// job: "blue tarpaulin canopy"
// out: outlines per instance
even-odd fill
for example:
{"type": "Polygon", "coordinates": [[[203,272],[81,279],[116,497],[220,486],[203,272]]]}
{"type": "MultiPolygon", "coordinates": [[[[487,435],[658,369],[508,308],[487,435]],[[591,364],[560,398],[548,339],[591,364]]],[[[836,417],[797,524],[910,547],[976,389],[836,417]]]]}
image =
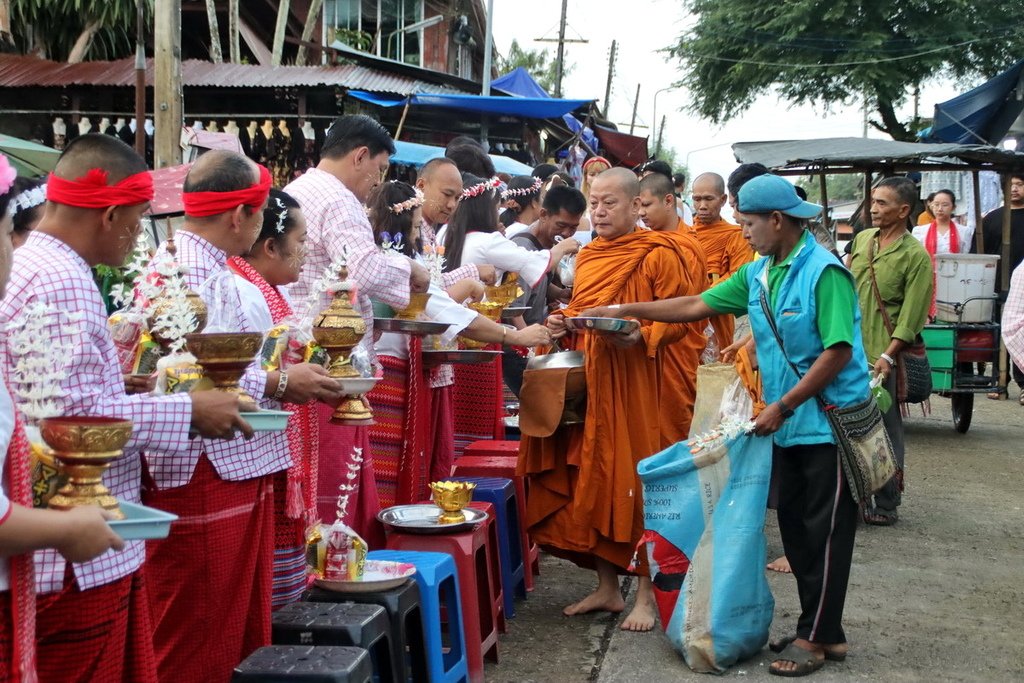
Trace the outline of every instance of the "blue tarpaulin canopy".
{"type": "Polygon", "coordinates": [[[1007,70],[979,86],[946,102],[936,104],[933,125],[924,139],[928,142],[945,142],[967,144],[998,144],[1024,110],[1024,60],[1020,60],[1007,70]]]}
{"type": "MultiPolygon", "coordinates": [[[[409,165],[418,168],[422,166],[432,159],[444,156],[444,148],[427,145],[395,140],[396,153],[390,157],[391,163],[409,165]]],[[[533,172],[531,167],[503,155],[491,154],[490,156],[493,161],[497,172],[503,172],[512,175],[529,175],[533,172]]]]}
{"type": "Polygon", "coordinates": [[[349,90],[348,95],[360,100],[384,107],[400,106],[405,104],[453,109],[472,112],[543,119],[556,118],[590,104],[591,100],[570,100],[546,98],[490,96],[417,94],[408,97],[354,90],[349,90]]]}
{"type": "MultiPolygon", "coordinates": [[[[551,98],[547,92],[529,73],[524,67],[519,67],[493,81],[491,86],[519,98],[551,98]]],[[[574,134],[578,133],[585,144],[592,150],[596,151],[599,145],[597,138],[589,127],[584,127],[580,121],[570,114],[566,114],[561,117],[565,123],[574,134]]]]}

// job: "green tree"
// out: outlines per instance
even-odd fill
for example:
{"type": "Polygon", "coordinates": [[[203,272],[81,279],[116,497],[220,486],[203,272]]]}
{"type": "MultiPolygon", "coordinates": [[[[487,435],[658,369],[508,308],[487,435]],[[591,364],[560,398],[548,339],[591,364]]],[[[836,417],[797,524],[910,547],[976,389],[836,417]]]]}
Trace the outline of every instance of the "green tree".
{"type": "MultiPolygon", "coordinates": [[[[828,199],[831,205],[836,202],[863,199],[863,177],[859,174],[829,174],[826,176],[828,199]]],[[[806,176],[800,178],[797,184],[803,187],[808,193],[808,200],[815,203],[820,203],[820,176],[806,176]]]]}
{"type": "Polygon", "coordinates": [[[775,90],[783,99],[800,104],[868,106],[877,114],[871,125],[898,140],[913,140],[921,122],[900,120],[895,111],[921,83],[941,76],[959,79],[996,75],[1024,53],[1024,33],[1020,21],[1020,5],[1002,0],[906,0],[899,2],[875,0],[794,0],[766,3],[759,0],[690,0],[688,7],[698,19],[667,51],[680,61],[684,76],[679,84],[689,87],[693,98],[692,111],[718,124],[742,113],[758,96],[775,90]]]}
{"type": "MultiPolygon", "coordinates": [[[[130,56],[135,51],[136,0],[11,0],[11,25],[16,44],[22,52],[35,54],[46,59],[76,63],[88,59],[116,59],[130,56]]],[[[144,10],[147,14],[147,23],[152,19],[152,0],[143,0],[144,10]]]]}
{"type": "MultiPolygon", "coordinates": [[[[507,58],[502,58],[499,63],[501,72],[507,73],[518,67],[523,67],[538,83],[544,90],[550,94],[554,93],[557,76],[557,60],[551,58],[546,49],[536,50],[524,50],[513,38],[507,58]]],[[[563,69],[563,81],[571,73],[575,65],[567,62],[563,69]]]]}

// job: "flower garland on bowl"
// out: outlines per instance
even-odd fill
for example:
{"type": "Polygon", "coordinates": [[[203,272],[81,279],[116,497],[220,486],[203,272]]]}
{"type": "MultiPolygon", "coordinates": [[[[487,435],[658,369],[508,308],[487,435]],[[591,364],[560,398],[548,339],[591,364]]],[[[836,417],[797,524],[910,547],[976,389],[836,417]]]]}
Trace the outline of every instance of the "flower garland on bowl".
{"type": "Polygon", "coordinates": [[[486,192],[497,190],[502,184],[502,180],[496,176],[482,182],[464,189],[459,198],[459,201],[466,199],[478,197],[486,192]]]}
{"type": "Polygon", "coordinates": [[[431,282],[436,285],[443,287],[443,275],[445,263],[444,255],[445,251],[444,246],[424,245],[422,257],[430,275],[431,282]]]}
{"type": "Polygon", "coordinates": [[[65,312],[45,302],[34,301],[25,306],[20,316],[7,324],[5,331],[9,349],[15,360],[9,379],[12,391],[19,399],[21,411],[33,425],[43,418],[62,416],[62,404],[59,399],[65,394],[60,385],[68,376],[68,367],[76,346],[74,339],[78,336],[83,314],[65,312]]]}
{"type": "Polygon", "coordinates": [[[166,251],[152,260],[150,276],[139,279],[139,290],[143,297],[147,309],[152,308],[155,301],[159,300],[161,304],[158,314],[151,323],[150,332],[166,341],[171,355],[184,353],[186,344],[185,336],[197,330],[199,322],[187,298],[188,290],[183,277],[186,271],[178,263],[172,253],[166,251]]]}
{"type": "Polygon", "coordinates": [[[141,230],[136,238],[135,246],[123,271],[125,280],[112,286],[110,290],[110,296],[113,303],[121,309],[130,308],[140,309],[144,307],[146,302],[142,296],[142,282],[151,257],[149,241],[149,237],[145,230],[141,230]]]}
{"type": "Polygon", "coordinates": [[[404,243],[402,234],[397,232],[392,236],[389,232],[385,231],[380,234],[381,242],[381,248],[384,253],[393,253],[404,257],[404,243]]]}

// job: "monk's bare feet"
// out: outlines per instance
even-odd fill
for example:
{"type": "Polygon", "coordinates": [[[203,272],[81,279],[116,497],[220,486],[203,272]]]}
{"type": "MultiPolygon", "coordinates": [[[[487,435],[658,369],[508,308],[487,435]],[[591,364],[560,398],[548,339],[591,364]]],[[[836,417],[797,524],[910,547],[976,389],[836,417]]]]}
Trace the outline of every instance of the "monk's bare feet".
{"type": "Polygon", "coordinates": [[[767,569],[773,571],[781,573],[790,574],[793,572],[789,561],[787,557],[783,555],[767,565],[767,569]]]}
{"type": "Polygon", "coordinates": [[[620,613],[625,609],[625,603],[616,585],[613,584],[613,588],[609,590],[604,590],[600,588],[579,601],[564,608],[563,613],[566,617],[601,611],[620,613]]]}
{"type": "Polygon", "coordinates": [[[649,578],[640,577],[634,606],[619,628],[624,631],[641,632],[651,631],[654,627],[656,619],[655,611],[656,607],[652,586],[649,578]]]}

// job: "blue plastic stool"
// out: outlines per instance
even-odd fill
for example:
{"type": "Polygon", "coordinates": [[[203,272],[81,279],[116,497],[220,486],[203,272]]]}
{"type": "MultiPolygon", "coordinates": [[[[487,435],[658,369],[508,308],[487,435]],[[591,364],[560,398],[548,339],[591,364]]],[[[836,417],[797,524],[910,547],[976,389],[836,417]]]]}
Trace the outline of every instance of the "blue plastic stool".
{"type": "Polygon", "coordinates": [[[463,683],[469,680],[463,623],[461,599],[454,560],[446,553],[391,550],[378,550],[368,553],[368,559],[412,563],[417,569],[415,580],[419,588],[424,626],[428,667],[431,683],[463,683]],[[442,629],[442,607],[447,617],[448,647],[446,652],[442,629]]]}
{"type": "Polygon", "coordinates": [[[492,503],[496,512],[496,520],[505,612],[508,619],[515,616],[513,593],[524,600],[527,594],[522,546],[521,542],[519,513],[514,482],[508,478],[488,477],[455,477],[453,480],[471,482],[478,484],[473,492],[473,500],[492,503]]]}

